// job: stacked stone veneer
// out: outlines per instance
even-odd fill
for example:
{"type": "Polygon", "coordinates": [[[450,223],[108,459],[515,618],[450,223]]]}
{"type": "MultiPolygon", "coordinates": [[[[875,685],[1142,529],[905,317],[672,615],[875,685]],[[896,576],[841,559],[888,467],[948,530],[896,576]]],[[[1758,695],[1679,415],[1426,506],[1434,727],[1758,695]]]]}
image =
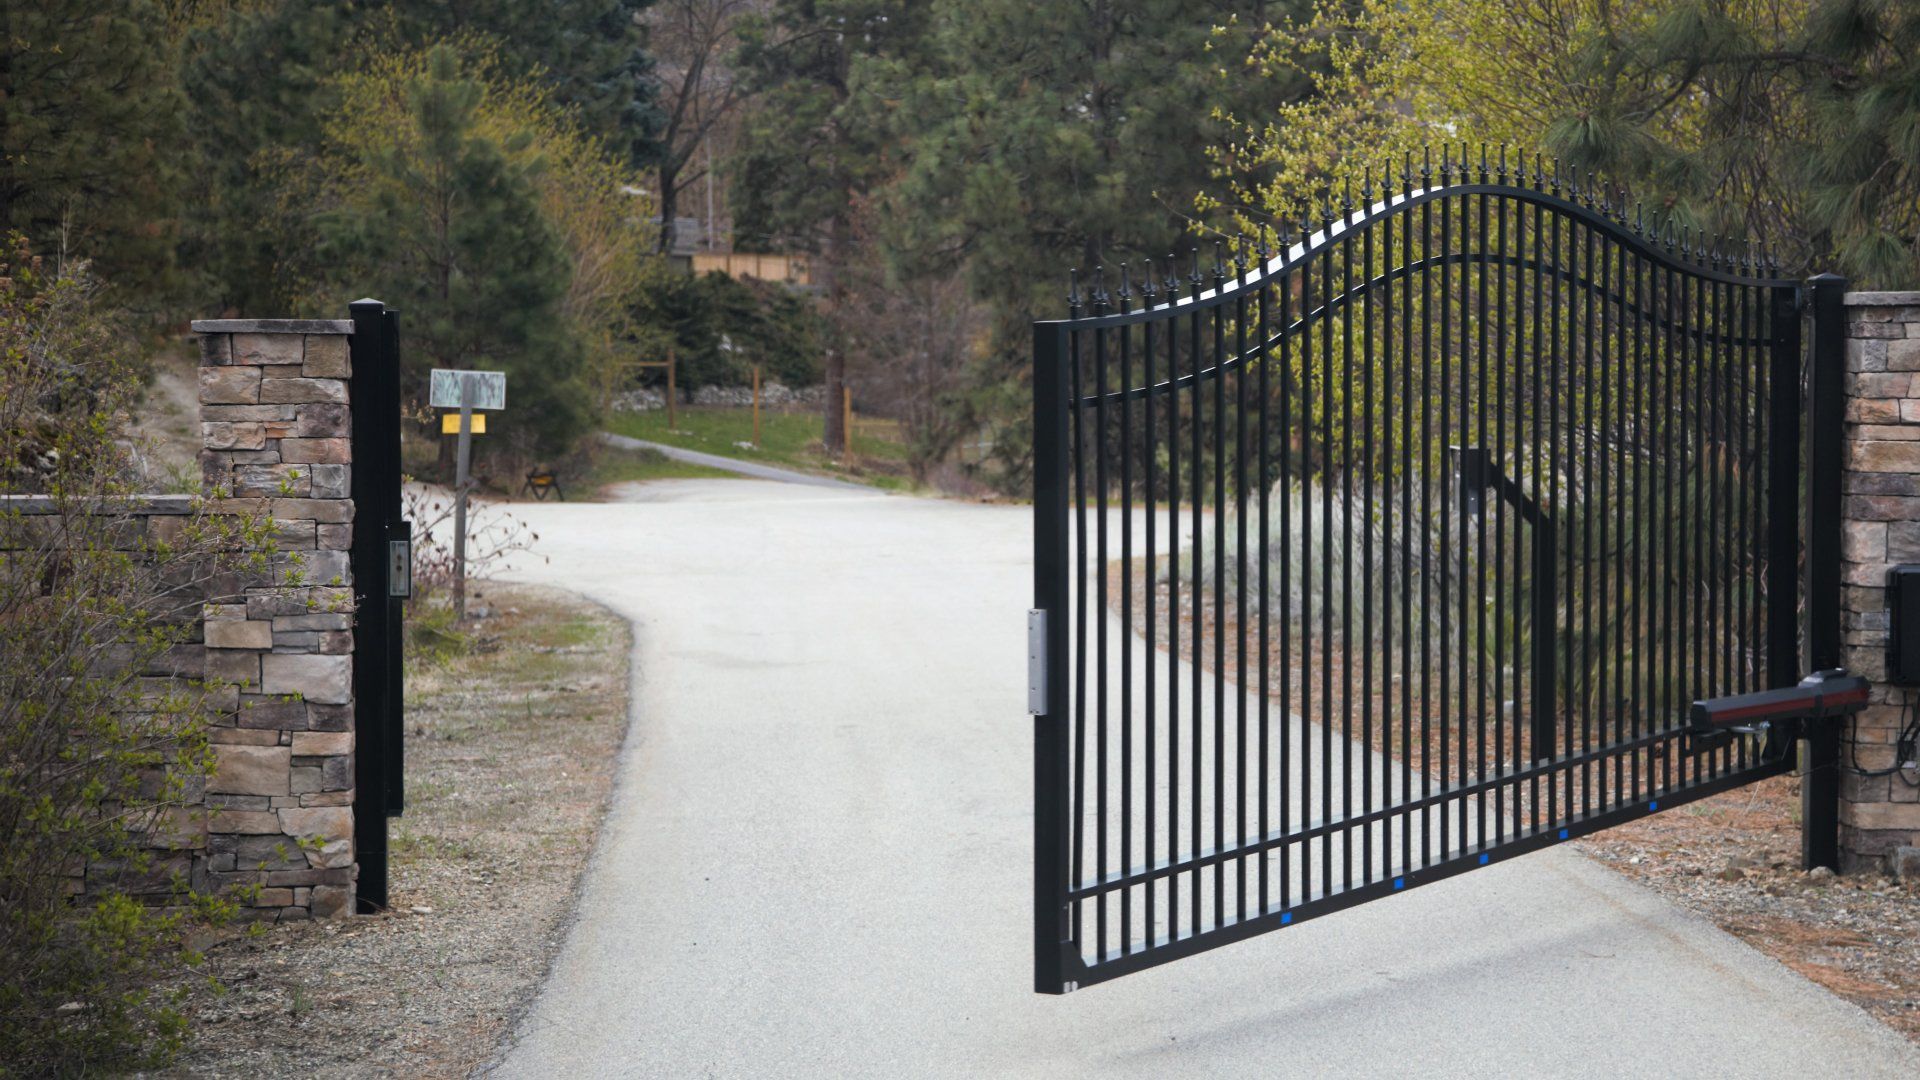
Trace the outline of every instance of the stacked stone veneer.
{"type": "Polygon", "coordinates": [[[1875,681],[1871,706],[1852,721],[1842,753],[1841,830],[1843,870],[1886,869],[1896,851],[1920,845],[1920,791],[1897,776],[1860,775],[1894,766],[1894,742],[1902,726],[1905,703],[1920,691],[1886,685],[1889,618],[1885,577],[1891,565],[1920,561],[1920,292],[1852,293],[1845,296],[1848,328],[1842,558],[1843,664],[1875,681]]]}
{"type": "Polygon", "coordinates": [[[254,917],[302,918],[344,915],[353,911],[353,819],[352,594],[349,562],[353,509],[350,499],[349,321],[311,320],[194,322],[203,349],[199,384],[204,445],[201,458],[204,481],[234,512],[267,513],[272,518],[276,553],[272,573],[219,591],[235,602],[208,604],[204,628],[206,674],[238,684],[236,706],[213,732],[216,769],[206,784],[205,864],[195,867],[195,884],[212,887],[249,886],[254,917]]]}

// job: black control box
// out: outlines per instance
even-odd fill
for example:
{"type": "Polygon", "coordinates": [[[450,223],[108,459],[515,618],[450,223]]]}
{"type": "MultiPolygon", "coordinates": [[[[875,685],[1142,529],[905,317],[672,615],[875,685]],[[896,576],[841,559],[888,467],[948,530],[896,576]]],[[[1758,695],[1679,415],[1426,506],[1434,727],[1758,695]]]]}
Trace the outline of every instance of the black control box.
{"type": "Polygon", "coordinates": [[[1920,686],[1920,564],[1902,564],[1889,569],[1887,596],[1889,620],[1888,682],[1900,686],[1920,686]]]}

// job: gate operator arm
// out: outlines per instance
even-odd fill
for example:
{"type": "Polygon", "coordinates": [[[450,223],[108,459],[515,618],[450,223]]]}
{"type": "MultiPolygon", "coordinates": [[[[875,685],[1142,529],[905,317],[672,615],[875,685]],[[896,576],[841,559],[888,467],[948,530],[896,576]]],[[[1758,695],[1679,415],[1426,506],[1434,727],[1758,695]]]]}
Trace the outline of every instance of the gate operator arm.
{"type": "Polygon", "coordinates": [[[1690,709],[1690,729],[1693,734],[1706,735],[1737,730],[1753,730],[1774,722],[1793,720],[1815,721],[1857,713],[1868,704],[1869,682],[1864,678],[1837,668],[1812,673],[1794,687],[1695,701],[1690,709]]]}

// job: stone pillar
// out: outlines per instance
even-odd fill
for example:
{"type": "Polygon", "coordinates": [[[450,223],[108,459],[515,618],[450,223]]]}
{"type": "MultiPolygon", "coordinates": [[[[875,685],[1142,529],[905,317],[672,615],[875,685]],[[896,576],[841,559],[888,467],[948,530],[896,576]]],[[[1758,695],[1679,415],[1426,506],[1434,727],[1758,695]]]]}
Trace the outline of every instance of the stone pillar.
{"type": "Polygon", "coordinates": [[[201,339],[200,398],[203,435],[202,471],[207,487],[238,511],[270,513],[276,543],[272,574],[228,591],[245,602],[208,605],[204,630],[207,674],[240,684],[239,707],[212,734],[218,767],[207,784],[208,834],[204,887],[257,886],[249,916],[281,919],[347,915],[354,909],[352,635],[349,367],[350,320],[210,320],[191,324],[201,339]]]}
{"type": "Polygon", "coordinates": [[[1920,561],[1920,292],[1855,292],[1845,296],[1848,325],[1842,563],[1843,665],[1873,680],[1872,705],[1851,722],[1842,751],[1841,840],[1843,870],[1892,870],[1896,855],[1920,845],[1920,790],[1894,775],[1863,775],[1895,766],[1894,743],[1903,724],[1906,706],[1920,691],[1887,685],[1888,618],[1886,580],[1890,566],[1920,561]]]}

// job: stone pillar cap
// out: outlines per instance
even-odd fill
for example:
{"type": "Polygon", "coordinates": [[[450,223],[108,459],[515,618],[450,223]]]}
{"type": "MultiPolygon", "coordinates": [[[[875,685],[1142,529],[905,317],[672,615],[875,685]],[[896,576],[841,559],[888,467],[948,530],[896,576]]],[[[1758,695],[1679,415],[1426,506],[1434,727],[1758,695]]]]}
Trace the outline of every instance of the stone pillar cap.
{"type": "Polygon", "coordinates": [[[1875,306],[1920,307],[1920,291],[1857,291],[1845,293],[1844,302],[1846,306],[1875,306]]]}
{"type": "Polygon", "coordinates": [[[353,332],[352,320],[310,319],[276,319],[256,320],[234,319],[193,320],[190,325],[191,332],[198,334],[274,334],[330,334],[347,335],[353,332]]]}

